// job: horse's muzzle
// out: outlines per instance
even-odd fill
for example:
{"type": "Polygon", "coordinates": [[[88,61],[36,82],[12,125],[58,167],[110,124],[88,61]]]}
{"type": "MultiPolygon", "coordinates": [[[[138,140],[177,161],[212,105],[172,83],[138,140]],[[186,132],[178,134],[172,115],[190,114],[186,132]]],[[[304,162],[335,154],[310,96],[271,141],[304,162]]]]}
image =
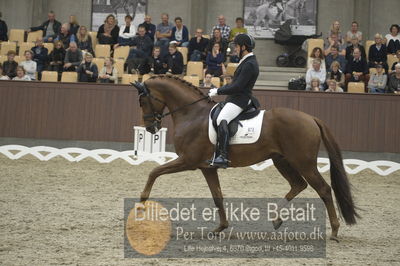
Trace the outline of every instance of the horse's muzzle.
{"type": "Polygon", "coordinates": [[[147,131],[152,134],[154,134],[158,132],[159,130],[160,129],[156,126],[152,125],[153,126],[146,127],[146,131],[147,131]]]}

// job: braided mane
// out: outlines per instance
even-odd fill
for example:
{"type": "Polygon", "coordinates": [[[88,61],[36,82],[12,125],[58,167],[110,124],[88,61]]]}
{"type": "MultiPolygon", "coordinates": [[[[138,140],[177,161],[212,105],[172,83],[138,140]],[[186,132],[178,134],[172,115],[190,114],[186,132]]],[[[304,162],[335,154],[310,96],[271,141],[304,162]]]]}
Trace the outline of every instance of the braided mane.
{"type": "Polygon", "coordinates": [[[174,75],[167,75],[163,74],[161,75],[152,76],[148,79],[150,80],[157,79],[167,79],[172,81],[176,81],[180,83],[185,86],[190,88],[202,96],[206,96],[198,87],[187,81],[183,79],[178,76],[174,75]]]}

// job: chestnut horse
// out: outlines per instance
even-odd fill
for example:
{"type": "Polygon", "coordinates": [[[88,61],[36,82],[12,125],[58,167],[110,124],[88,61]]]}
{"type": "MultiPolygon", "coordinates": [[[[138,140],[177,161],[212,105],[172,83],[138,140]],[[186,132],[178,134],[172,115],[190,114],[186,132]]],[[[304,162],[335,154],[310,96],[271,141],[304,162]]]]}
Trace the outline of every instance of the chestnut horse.
{"type": "MultiPolygon", "coordinates": [[[[265,112],[260,137],[256,143],[250,144],[230,145],[229,150],[230,167],[246,167],[264,161],[271,158],[275,166],[292,187],[285,197],[286,204],[306,188],[308,183],[314,188],[326,206],[332,230],[331,239],[337,240],[339,224],[331,193],[331,188],[320,174],[317,168],[317,156],[322,139],[329,155],[330,162],[331,184],[341,213],[346,223],[350,225],[355,224],[358,216],[355,209],[348,179],[344,168],[340,149],[334,138],[327,127],[321,120],[299,111],[283,108],[275,108],[265,112]]],[[[168,115],[172,116],[174,127],[174,143],[178,158],[155,168],[151,172],[141,196],[141,201],[146,201],[149,197],[154,181],[161,175],[174,173],[183,171],[200,169],[206,179],[215,203],[219,210],[220,224],[214,231],[219,232],[228,227],[228,223],[223,205],[223,198],[218,176],[217,169],[210,167],[206,161],[212,157],[214,150],[214,146],[210,141],[208,135],[208,115],[215,103],[207,100],[207,96],[203,94],[201,90],[191,84],[175,76],[162,75],[152,77],[143,83],[132,84],[138,89],[140,102],[147,131],[154,133],[161,128],[161,119],[168,115]],[[165,108],[170,112],[163,114],[165,108]]],[[[282,223],[279,219],[273,222],[276,230],[282,223]]]]}

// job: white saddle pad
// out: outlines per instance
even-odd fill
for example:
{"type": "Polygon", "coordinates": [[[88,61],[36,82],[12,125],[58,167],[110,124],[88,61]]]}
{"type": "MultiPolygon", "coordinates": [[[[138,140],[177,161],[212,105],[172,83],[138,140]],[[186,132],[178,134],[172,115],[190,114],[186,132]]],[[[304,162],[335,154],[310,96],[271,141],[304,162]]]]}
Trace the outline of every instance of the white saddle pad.
{"type": "MultiPolygon", "coordinates": [[[[238,125],[238,129],[236,134],[230,139],[230,144],[251,144],[257,142],[260,136],[261,132],[262,123],[265,110],[260,110],[259,114],[255,117],[251,119],[247,120],[240,120],[241,125],[238,125]]],[[[217,141],[217,133],[213,126],[211,116],[212,110],[217,106],[214,106],[211,111],[209,117],[209,138],[211,143],[215,145],[217,141]]]]}

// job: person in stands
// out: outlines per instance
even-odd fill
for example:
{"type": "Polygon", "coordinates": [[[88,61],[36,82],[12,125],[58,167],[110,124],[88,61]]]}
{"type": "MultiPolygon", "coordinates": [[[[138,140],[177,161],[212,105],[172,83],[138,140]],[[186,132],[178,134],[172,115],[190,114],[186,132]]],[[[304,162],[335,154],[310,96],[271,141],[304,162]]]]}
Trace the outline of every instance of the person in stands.
{"type": "Polygon", "coordinates": [[[93,57],[90,53],[86,53],[85,56],[85,62],[81,63],[77,70],[78,76],[78,81],[81,82],[96,82],[98,77],[98,69],[96,64],[92,62],[93,57]]]}
{"type": "Polygon", "coordinates": [[[16,72],[18,65],[18,64],[14,59],[16,55],[16,52],[12,50],[9,50],[7,53],[7,59],[4,63],[3,61],[3,71],[5,75],[6,75],[11,79],[12,79],[16,76],[16,72]]]}
{"type": "Polygon", "coordinates": [[[36,80],[37,64],[36,62],[32,60],[33,58],[33,52],[30,50],[26,50],[24,53],[25,59],[27,59],[21,62],[20,62],[19,66],[22,66],[24,69],[26,73],[30,78],[32,80],[36,80]]]}
{"type": "Polygon", "coordinates": [[[107,44],[114,45],[118,43],[119,29],[119,28],[116,23],[115,16],[111,14],[106,17],[106,19],[103,24],[99,27],[97,35],[98,40],[99,44],[107,44]]]}
{"type": "Polygon", "coordinates": [[[43,38],[45,42],[53,42],[54,40],[57,36],[60,31],[61,27],[61,23],[55,19],[55,13],[51,10],[48,14],[48,20],[44,22],[40,26],[36,27],[31,27],[28,31],[28,32],[42,30],[43,32],[43,38]]]}

